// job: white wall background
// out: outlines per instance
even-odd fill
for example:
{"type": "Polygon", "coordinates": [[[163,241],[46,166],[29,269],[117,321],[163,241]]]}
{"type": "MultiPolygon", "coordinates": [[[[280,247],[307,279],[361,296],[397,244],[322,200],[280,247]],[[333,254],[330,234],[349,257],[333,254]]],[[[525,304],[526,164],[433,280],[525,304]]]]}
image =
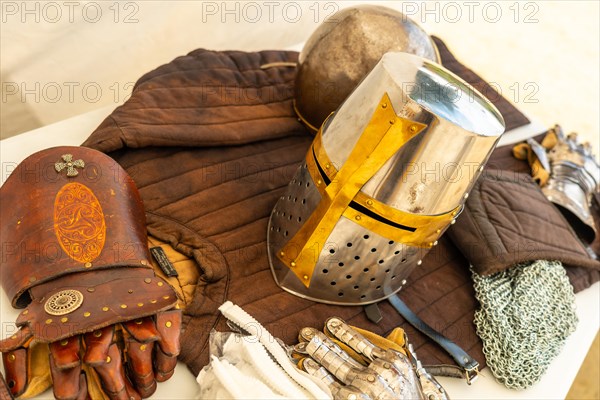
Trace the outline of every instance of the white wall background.
{"type": "MultiPolygon", "coordinates": [[[[1,1],[0,49],[1,109],[0,136],[6,137],[92,110],[123,102],[136,79],[144,73],[196,48],[256,50],[284,48],[304,41],[325,17],[336,10],[358,2],[294,1],[103,1],[1,1]]],[[[558,121],[567,130],[577,130],[598,149],[599,135],[599,2],[590,1],[378,1],[404,12],[423,25],[426,30],[443,38],[457,57],[498,86],[504,95],[528,113],[537,116],[548,127],[558,121]]]]}

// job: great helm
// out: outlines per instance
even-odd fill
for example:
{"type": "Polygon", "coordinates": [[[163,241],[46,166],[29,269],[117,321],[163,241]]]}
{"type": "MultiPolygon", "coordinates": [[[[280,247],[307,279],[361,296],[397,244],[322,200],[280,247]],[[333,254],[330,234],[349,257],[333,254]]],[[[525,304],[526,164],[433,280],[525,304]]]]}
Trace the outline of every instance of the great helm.
{"type": "Polygon", "coordinates": [[[504,130],[504,121],[495,107],[472,87],[442,66],[418,56],[398,52],[386,54],[336,112],[325,121],[297,172],[271,214],[268,231],[268,249],[272,271],[277,284],[288,292],[316,301],[338,304],[366,304],[380,301],[400,290],[405,280],[460,212],[468,193],[504,130]]]}
{"type": "Polygon", "coordinates": [[[411,53],[439,63],[439,54],[433,41],[423,29],[403,14],[387,7],[370,5],[361,5],[344,9],[336,13],[319,26],[308,39],[299,56],[298,69],[295,84],[295,110],[299,117],[312,129],[316,132],[327,116],[338,108],[351,92],[376,64],[386,52],[395,51],[411,53]]]}

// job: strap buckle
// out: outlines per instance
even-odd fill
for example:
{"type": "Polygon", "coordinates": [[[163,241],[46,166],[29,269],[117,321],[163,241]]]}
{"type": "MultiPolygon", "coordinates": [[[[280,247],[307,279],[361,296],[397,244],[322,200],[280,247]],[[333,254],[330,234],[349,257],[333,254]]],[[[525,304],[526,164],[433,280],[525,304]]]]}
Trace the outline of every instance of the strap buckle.
{"type": "Polygon", "coordinates": [[[476,365],[470,368],[466,368],[464,369],[465,373],[465,377],[468,385],[470,385],[478,379],[479,375],[478,364],[476,364],[476,365]]]}

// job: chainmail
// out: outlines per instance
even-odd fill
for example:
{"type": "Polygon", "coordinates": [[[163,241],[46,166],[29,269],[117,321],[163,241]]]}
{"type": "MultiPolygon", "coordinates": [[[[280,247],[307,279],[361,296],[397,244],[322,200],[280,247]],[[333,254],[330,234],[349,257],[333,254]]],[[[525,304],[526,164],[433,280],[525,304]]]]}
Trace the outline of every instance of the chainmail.
{"type": "Polygon", "coordinates": [[[574,330],[578,321],[575,310],[573,289],[560,262],[553,261],[538,260],[530,263],[518,264],[504,271],[488,276],[480,276],[472,270],[476,297],[482,307],[474,313],[478,336],[483,340],[483,350],[488,366],[499,382],[512,389],[524,389],[536,383],[545,372],[549,364],[560,351],[566,339],[574,330]]]}

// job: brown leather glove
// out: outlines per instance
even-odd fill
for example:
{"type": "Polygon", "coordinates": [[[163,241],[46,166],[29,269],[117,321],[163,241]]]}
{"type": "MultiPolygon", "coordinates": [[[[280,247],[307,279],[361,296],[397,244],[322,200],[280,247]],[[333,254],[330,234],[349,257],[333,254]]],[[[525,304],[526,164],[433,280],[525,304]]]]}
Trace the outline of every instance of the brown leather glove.
{"type": "Polygon", "coordinates": [[[61,399],[97,398],[102,399],[135,399],[149,396],[156,390],[156,383],[172,376],[179,352],[181,313],[177,306],[177,296],[172,287],[154,273],[148,252],[143,206],[132,180],[111,158],[93,150],[76,147],[51,148],[32,155],[17,167],[0,190],[0,211],[3,217],[0,233],[3,243],[3,256],[1,262],[1,284],[16,308],[25,308],[15,322],[19,329],[14,335],[0,342],[8,385],[13,396],[35,396],[53,383],[55,397],[61,399]]]}
{"type": "Polygon", "coordinates": [[[4,377],[1,372],[0,375],[0,400],[11,400],[13,399],[12,395],[8,389],[7,385],[4,379],[4,377]]]}

